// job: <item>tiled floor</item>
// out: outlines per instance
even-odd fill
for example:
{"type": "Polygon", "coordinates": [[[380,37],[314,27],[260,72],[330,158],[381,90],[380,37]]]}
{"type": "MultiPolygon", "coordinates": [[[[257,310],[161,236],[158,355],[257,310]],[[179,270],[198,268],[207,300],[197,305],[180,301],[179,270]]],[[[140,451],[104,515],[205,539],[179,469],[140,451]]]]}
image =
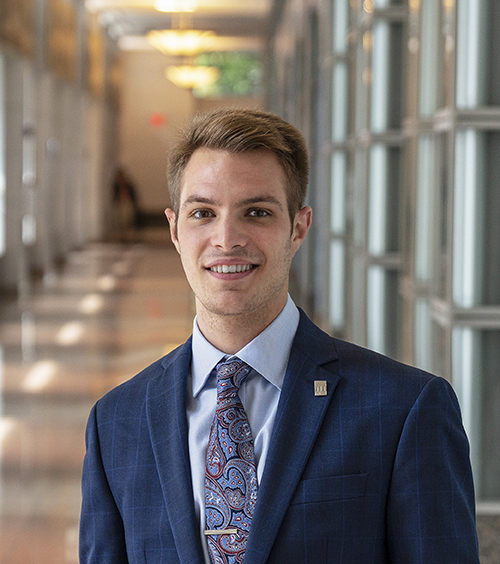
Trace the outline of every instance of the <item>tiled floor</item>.
{"type": "Polygon", "coordinates": [[[82,251],[71,254],[61,272],[44,285],[40,284],[24,302],[0,300],[0,564],[70,564],[78,562],[77,554],[81,467],[84,454],[84,430],[89,411],[95,400],[112,387],[128,378],[185,340],[191,331],[193,312],[192,296],[183,275],[178,255],[163,236],[160,242],[151,231],[142,243],[125,245],[95,244],[82,251]]]}

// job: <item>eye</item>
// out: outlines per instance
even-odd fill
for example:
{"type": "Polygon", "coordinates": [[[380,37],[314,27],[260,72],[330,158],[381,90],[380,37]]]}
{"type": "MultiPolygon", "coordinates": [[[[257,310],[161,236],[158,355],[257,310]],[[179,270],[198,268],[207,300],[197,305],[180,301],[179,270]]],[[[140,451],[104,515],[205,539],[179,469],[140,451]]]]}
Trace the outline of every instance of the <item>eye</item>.
{"type": "Polygon", "coordinates": [[[264,209],[256,208],[249,210],[248,214],[250,217],[261,218],[266,217],[271,215],[269,211],[264,209]]]}
{"type": "Polygon", "coordinates": [[[207,209],[198,209],[193,211],[190,215],[190,217],[191,217],[198,220],[206,219],[210,218],[214,216],[213,212],[207,209]]]}

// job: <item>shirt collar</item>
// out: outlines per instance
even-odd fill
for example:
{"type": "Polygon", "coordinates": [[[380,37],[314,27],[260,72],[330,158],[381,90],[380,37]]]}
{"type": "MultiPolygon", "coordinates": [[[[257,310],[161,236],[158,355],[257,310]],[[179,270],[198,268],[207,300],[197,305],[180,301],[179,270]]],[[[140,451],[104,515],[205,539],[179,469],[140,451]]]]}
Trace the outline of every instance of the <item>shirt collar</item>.
{"type": "MultiPolygon", "coordinates": [[[[286,370],[293,340],[299,323],[300,313],[289,295],[286,304],[275,320],[262,332],[249,343],[234,355],[244,361],[276,387],[281,390],[286,370]]],[[[194,398],[198,395],[205,385],[213,369],[219,361],[223,359],[226,355],[208,342],[198,327],[196,317],[193,326],[192,353],[192,390],[194,398]]]]}

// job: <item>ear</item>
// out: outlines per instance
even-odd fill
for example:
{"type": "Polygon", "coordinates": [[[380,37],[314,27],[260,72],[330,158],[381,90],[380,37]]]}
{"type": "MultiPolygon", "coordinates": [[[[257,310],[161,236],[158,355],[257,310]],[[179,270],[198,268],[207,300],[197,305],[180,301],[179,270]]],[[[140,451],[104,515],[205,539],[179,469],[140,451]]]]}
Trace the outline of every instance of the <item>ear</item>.
{"type": "Polygon", "coordinates": [[[292,251],[294,255],[298,249],[301,245],[306,236],[311,224],[312,218],[312,210],[309,206],[305,206],[296,213],[294,220],[292,235],[292,251]]]}
{"type": "Polygon", "coordinates": [[[178,253],[180,254],[180,249],[176,231],[176,216],[173,210],[169,208],[165,209],[165,214],[169,222],[169,224],[171,239],[178,253]]]}

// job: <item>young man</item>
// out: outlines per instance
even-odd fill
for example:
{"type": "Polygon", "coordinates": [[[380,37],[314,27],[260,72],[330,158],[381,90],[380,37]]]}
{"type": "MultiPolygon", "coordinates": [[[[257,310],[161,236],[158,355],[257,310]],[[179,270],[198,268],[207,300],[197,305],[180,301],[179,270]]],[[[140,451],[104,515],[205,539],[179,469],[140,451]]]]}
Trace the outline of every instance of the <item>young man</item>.
{"type": "Polygon", "coordinates": [[[92,410],[87,431],[87,453],[84,467],[80,549],[82,563],[211,563],[280,564],[324,563],[353,564],[478,564],[473,487],[467,443],[456,398],[448,382],[348,343],[331,338],[314,325],[287,295],[290,261],[307,234],[311,221],[311,209],[303,204],[308,180],[308,163],[304,140],[297,130],[276,116],[257,111],[221,110],[193,120],[170,159],[169,181],[173,208],[166,211],[172,236],[196,299],[196,320],[189,341],[101,399],[92,410]]]}

